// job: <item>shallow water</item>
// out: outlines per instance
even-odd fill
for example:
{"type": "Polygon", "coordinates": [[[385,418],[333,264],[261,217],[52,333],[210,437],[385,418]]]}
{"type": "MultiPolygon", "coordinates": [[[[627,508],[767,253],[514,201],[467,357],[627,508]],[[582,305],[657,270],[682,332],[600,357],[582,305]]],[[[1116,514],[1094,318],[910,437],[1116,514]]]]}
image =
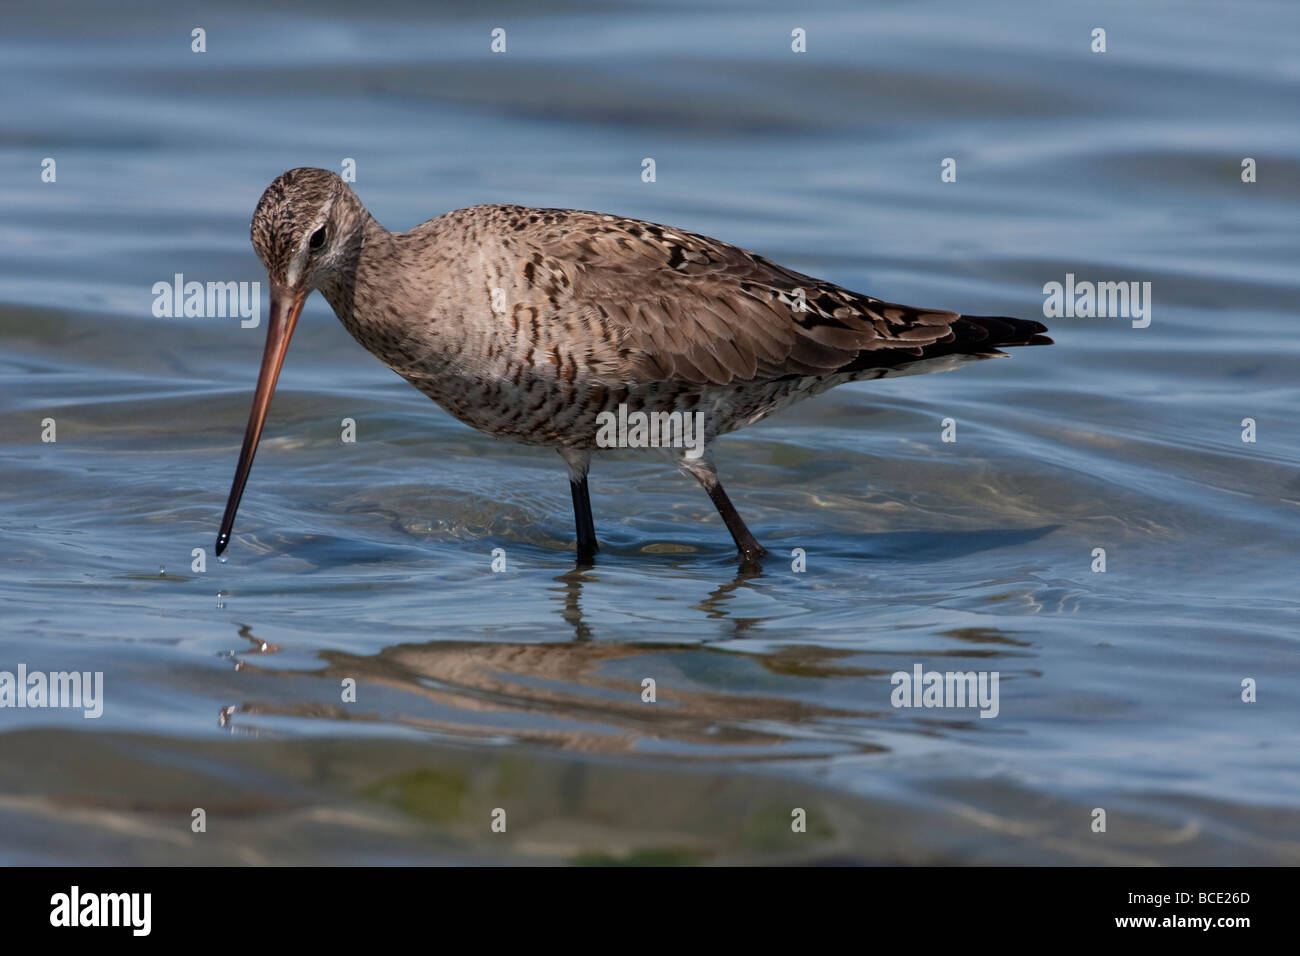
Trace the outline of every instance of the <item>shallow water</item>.
{"type": "Polygon", "coordinates": [[[397,4],[235,4],[222,9],[69,3],[8,11],[0,51],[4,105],[0,291],[0,669],[103,671],[104,713],[0,708],[0,862],[593,862],[1300,863],[1296,543],[1300,538],[1295,315],[1300,194],[1300,17],[1291,3],[908,4],[721,5],[505,7],[412,12],[397,4]],[[359,196],[394,231],[456,207],[487,201],[599,209],[703,231],[881,298],[980,314],[1042,315],[1044,282],[1151,281],[1151,326],[1116,318],[1050,318],[1055,344],[945,374],[848,385],[722,441],[717,455],[732,499],[774,556],[760,576],[737,576],[729,538],[704,494],[654,453],[619,452],[596,462],[591,488],[602,552],[593,570],[574,571],[568,482],[554,453],[501,443],[458,424],[370,357],[313,296],[292,347],[225,564],[211,556],[265,335],[230,318],[153,318],[155,281],[265,281],[246,230],[261,189],[292,165],[339,166],[354,157],[359,196]],[[999,673],[1000,713],[891,707],[890,674],[914,667],[999,673]],[[808,53],[790,53],[792,28],[808,30],[808,53]],[[942,158],[958,159],[958,182],[940,183],[942,158]],[[1108,30],[1108,53],[1088,51],[1095,26],[1108,30]],[[207,53],[190,52],[191,27],[207,29],[207,53]],[[808,833],[789,832],[793,807],[808,811],[808,833]],[[507,53],[488,52],[495,26],[507,28],[507,53]],[[190,832],[194,807],[208,811],[208,834],[190,832]],[[341,419],[357,421],[357,444],[340,442],[341,419]],[[57,182],[40,182],[42,158],[57,160],[57,182]],[[1258,182],[1240,181],[1245,156],[1258,161],[1258,182]],[[642,158],[656,158],[656,182],[641,182],[642,158]],[[507,811],[507,833],[489,831],[494,809],[507,811]],[[645,677],[657,681],[658,703],[641,702],[645,677]]]}

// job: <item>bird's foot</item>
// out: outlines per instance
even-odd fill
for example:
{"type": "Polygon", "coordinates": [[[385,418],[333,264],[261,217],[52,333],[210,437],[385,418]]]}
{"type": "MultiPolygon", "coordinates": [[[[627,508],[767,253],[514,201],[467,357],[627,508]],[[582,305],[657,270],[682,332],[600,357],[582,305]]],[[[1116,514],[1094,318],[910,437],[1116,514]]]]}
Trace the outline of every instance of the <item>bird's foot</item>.
{"type": "Polygon", "coordinates": [[[749,544],[740,546],[738,550],[739,561],[742,570],[761,570],[761,561],[769,552],[755,541],[749,544]]]}

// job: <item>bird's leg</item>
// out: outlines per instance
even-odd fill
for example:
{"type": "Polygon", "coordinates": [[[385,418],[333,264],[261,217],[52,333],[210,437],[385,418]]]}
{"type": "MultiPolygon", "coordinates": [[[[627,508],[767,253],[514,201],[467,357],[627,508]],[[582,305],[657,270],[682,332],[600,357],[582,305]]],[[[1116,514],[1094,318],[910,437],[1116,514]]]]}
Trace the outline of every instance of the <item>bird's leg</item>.
{"type": "Polygon", "coordinates": [[[590,461],[590,452],[564,448],[558,449],[569,467],[572,499],[573,503],[577,536],[577,556],[579,564],[591,564],[598,549],[590,501],[587,477],[590,461]]]}
{"type": "Polygon", "coordinates": [[[705,488],[728,528],[738,549],[743,564],[756,564],[767,552],[754,537],[740,516],[720,483],[715,477],[711,485],[705,483],[705,488]]]}
{"type": "Polygon", "coordinates": [[[591,563],[598,548],[595,534],[593,518],[590,501],[587,477],[583,475],[580,480],[571,480],[571,488],[577,535],[577,554],[579,563],[587,564],[591,563]]]}
{"type": "Polygon", "coordinates": [[[682,460],[682,467],[697,478],[708,494],[731,534],[736,545],[742,565],[754,566],[767,552],[754,537],[737,511],[720,483],[713,463],[704,457],[693,460],[682,460]]]}

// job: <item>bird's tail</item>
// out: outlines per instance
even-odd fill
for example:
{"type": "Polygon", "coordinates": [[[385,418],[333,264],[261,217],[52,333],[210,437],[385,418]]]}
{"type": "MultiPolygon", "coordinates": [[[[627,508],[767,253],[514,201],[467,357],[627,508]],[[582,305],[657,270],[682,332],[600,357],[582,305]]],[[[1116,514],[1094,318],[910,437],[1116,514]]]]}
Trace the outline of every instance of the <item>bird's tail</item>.
{"type": "Polygon", "coordinates": [[[857,375],[873,373],[877,376],[914,373],[920,371],[937,371],[952,367],[962,360],[1006,356],[999,348],[1053,344],[1053,340],[1044,334],[1048,329],[1041,322],[1005,317],[954,315],[949,326],[949,336],[927,345],[865,350],[859,353],[854,360],[837,371],[857,375]],[[947,359],[944,363],[932,360],[947,359]]]}
{"type": "Polygon", "coordinates": [[[961,315],[953,324],[954,340],[952,344],[964,343],[974,347],[969,351],[979,352],[1000,347],[1011,347],[1054,344],[1051,338],[1043,334],[1048,331],[1046,326],[1037,321],[1003,317],[961,315]]]}

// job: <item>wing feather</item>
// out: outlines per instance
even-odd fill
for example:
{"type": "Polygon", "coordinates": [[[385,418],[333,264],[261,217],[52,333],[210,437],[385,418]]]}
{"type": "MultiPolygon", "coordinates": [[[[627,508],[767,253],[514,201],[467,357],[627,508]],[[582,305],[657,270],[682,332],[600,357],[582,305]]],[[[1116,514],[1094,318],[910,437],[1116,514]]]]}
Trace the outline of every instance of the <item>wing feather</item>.
{"type": "Polygon", "coordinates": [[[534,210],[498,206],[529,214],[526,226],[510,233],[565,273],[565,309],[584,315],[599,311],[618,332],[624,380],[674,380],[697,385],[763,381],[795,375],[826,375],[863,363],[863,352],[880,352],[879,365],[923,354],[926,347],[952,342],[959,314],[885,302],[788,269],[748,251],[708,237],[642,221],[571,210],[534,210]]]}

